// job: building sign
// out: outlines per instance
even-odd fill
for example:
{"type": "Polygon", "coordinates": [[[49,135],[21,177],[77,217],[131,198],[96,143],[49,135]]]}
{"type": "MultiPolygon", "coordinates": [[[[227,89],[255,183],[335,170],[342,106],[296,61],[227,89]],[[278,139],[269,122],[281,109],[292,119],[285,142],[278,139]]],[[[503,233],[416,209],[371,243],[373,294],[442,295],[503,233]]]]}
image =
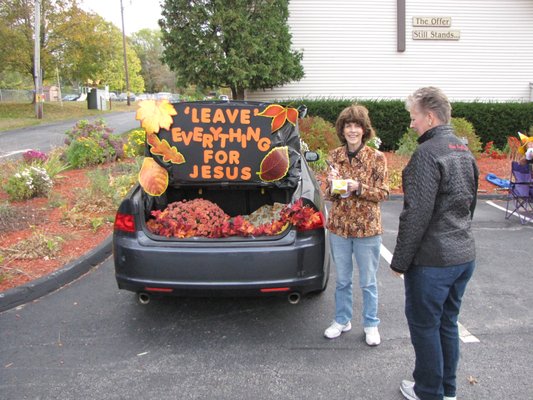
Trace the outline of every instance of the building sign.
{"type": "Polygon", "coordinates": [[[426,16],[414,16],[412,22],[412,26],[419,27],[451,27],[451,17],[426,16]]]}
{"type": "Polygon", "coordinates": [[[412,30],[412,38],[415,40],[460,40],[460,30],[433,29],[420,29],[418,30],[412,30]]]}
{"type": "Polygon", "coordinates": [[[412,34],[412,40],[460,40],[460,30],[454,29],[444,29],[452,26],[451,25],[452,20],[451,17],[432,16],[414,16],[412,20],[412,27],[419,27],[422,29],[413,29],[412,34]]]}

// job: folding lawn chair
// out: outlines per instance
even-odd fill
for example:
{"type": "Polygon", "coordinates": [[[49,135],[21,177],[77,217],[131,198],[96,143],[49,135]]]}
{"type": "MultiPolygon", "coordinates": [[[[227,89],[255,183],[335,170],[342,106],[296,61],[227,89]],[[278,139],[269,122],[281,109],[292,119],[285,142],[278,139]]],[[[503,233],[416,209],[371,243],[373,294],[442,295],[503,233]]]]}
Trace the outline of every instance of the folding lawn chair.
{"type": "Polygon", "coordinates": [[[531,173],[531,164],[523,165],[516,161],[512,162],[509,190],[507,198],[506,214],[504,218],[509,219],[515,212],[519,218],[521,223],[524,224],[533,217],[533,181],[531,173]]]}

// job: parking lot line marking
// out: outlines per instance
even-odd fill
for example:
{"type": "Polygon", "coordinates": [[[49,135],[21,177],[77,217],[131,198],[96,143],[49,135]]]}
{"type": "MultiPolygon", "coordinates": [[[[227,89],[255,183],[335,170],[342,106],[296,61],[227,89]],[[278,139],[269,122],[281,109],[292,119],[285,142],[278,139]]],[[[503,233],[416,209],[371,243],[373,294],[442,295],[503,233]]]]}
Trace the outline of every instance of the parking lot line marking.
{"type": "Polygon", "coordinates": [[[7,153],[3,155],[0,155],[0,158],[3,158],[11,156],[16,154],[23,153],[32,149],[22,149],[24,150],[20,150],[7,153]]]}
{"type": "Polygon", "coordinates": [[[480,340],[469,332],[462,324],[458,322],[459,334],[460,338],[463,343],[478,343],[481,341],[480,340]]]}
{"type": "MultiPolygon", "coordinates": [[[[503,207],[496,204],[491,201],[487,200],[486,203],[494,207],[503,211],[507,211],[506,208],[503,207]]],[[[527,221],[528,222],[533,222],[533,219],[532,219],[521,214],[517,212],[514,215],[527,221]]]]}
{"type": "Polygon", "coordinates": [[[392,254],[382,243],[381,246],[380,251],[381,255],[390,266],[392,259],[392,254]]]}
{"type": "MultiPolygon", "coordinates": [[[[478,343],[481,341],[469,332],[459,321],[458,323],[459,334],[460,340],[464,343],[478,343]]],[[[392,260],[392,253],[381,243],[380,253],[384,260],[390,265],[392,260]]],[[[401,279],[405,279],[403,275],[401,275],[401,279]]]]}

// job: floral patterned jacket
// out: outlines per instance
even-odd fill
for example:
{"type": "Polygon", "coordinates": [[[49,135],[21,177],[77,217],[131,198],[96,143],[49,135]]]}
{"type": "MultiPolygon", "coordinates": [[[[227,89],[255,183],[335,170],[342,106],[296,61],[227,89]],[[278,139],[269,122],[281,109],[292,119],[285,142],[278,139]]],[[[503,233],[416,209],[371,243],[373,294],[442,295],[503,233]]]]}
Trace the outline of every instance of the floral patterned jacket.
{"type": "Polygon", "coordinates": [[[357,179],[362,185],[360,196],[355,193],[345,199],[337,195],[332,195],[328,181],[325,199],[332,201],[332,207],[328,218],[327,227],[332,233],[344,237],[369,237],[382,234],[380,202],[388,198],[389,193],[387,163],[384,154],[368,146],[363,146],[350,162],[345,145],[331,151],[328,156],[328,164],[338,171],[340,179],[357,179]]]}

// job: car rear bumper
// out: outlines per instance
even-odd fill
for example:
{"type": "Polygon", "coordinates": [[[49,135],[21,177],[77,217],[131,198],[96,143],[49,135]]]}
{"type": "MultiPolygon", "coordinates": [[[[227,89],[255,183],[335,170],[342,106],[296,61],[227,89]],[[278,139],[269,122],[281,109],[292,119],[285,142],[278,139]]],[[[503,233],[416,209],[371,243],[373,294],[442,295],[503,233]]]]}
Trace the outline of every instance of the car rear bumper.
{"type": "Polygon", "coordinates": [[[322,290],[329,274],[329,256],[324,230],[317,230],[301,233],[293,231],[279,240],[225,242],[217,247],[214,242],[155,242],[140,234],[141,238],[115,235],[113,246],[116,278],[119,288],[136,292],[151,291],[155,293],[173,295],[261,295],[291,292],[305,293],[322,290]]]}

